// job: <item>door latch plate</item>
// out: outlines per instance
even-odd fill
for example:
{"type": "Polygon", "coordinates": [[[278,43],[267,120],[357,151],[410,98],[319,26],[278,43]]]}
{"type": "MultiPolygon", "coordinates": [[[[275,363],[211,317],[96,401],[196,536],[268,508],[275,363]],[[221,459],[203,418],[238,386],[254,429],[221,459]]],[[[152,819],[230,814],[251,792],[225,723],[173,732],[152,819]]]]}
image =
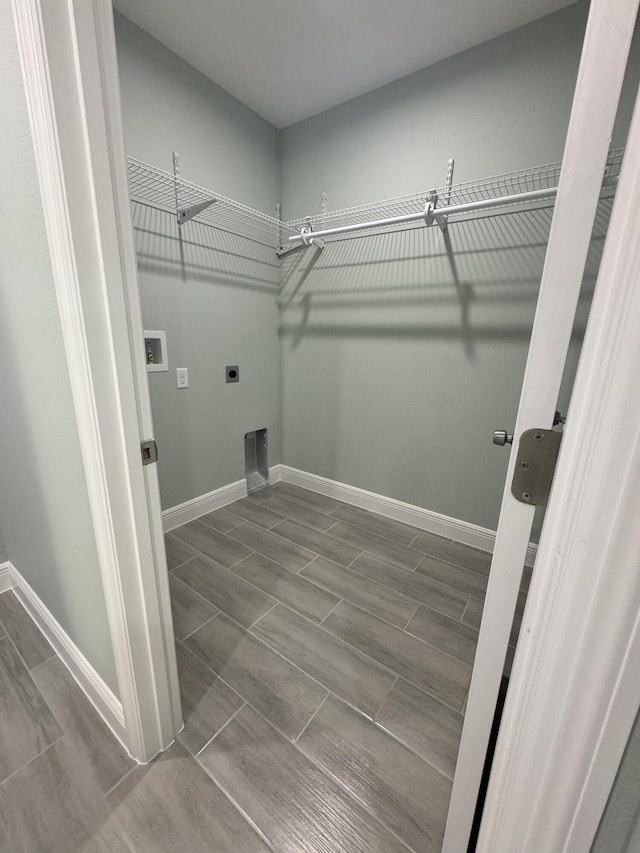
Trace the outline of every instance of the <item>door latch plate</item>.
{"type": "Polygon", "coordinates": [[[561,441],[562,433],[547,429],[534,428],[524,431],[520,437],[515,468],[511,486],[512,495],[519,501],[532,506],[546,506],[550,491],[561,441]]]}
{"type": "Polygon", "coordinates": [[[148,465],[157,462],[158,454],[157,446],[155,440],[146,440],[140,443],[141,449],[142,465],[148,465]]]}

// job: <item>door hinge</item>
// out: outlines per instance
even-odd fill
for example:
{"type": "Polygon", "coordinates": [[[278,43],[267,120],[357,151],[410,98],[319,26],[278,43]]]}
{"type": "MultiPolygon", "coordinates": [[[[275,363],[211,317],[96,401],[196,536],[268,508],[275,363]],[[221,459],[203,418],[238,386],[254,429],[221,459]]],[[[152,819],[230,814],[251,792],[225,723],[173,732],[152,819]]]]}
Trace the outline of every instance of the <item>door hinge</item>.
{"type": "Polygon", "coordinates": [[[511,491],[514,497],[521,502],[535,506],[546,506],[551,487],[562,437],[562,433],[547,429],[534,428],[524,431],[520,437],[515,468],[511,486],[511,491]]]}
{"type": "Polygon", "coordinates": [[[156,462],[158,458],[158,454],[157,445],[155,440],[146,440],[141,442],[141,449],[142,465],[148,465],[156,462]]]}

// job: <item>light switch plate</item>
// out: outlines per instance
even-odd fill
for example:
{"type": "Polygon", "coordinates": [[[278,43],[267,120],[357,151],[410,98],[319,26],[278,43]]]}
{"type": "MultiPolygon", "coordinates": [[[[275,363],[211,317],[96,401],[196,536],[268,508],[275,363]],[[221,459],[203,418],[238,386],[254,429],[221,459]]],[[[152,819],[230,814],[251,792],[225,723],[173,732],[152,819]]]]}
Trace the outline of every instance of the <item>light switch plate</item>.
{"type": "Polygon", "coordinates": [[[177,380],[177,389],[185,389],[189,387],[189,383],[188,368],[176,368],[177,380]]]}

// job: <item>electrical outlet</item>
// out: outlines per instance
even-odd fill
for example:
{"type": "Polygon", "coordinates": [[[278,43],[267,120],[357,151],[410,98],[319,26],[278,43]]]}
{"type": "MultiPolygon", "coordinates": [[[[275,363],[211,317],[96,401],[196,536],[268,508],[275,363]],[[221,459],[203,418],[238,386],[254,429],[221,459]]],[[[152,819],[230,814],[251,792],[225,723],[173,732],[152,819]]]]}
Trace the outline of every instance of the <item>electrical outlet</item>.
{"type": "Polygon", "coordinates": [[[176,368],[177,380],[177,389],[184,389],[189,387],[189,383],[188,368],[176,368]]]}

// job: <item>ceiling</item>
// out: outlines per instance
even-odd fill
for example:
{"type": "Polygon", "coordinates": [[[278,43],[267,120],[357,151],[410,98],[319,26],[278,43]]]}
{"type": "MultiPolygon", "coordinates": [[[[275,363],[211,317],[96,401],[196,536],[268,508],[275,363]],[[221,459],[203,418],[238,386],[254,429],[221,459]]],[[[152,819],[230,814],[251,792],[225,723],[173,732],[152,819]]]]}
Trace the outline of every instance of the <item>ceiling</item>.
{"type": "Polygon", "coordinates": [[[296,0],[119,0],[114,0],[116,8],[175,53],[280,129],[351,99],[559,9],[575,0],[325,0],[304,4],[296,0]]]}

